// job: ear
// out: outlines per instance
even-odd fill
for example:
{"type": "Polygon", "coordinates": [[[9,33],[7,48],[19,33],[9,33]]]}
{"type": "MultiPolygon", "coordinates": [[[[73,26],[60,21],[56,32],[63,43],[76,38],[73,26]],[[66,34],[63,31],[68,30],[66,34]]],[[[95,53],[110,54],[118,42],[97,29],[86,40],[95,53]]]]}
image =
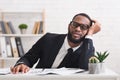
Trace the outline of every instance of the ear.
{"type": "Polygon", "coordinates": [[[93,20],[91,20],[92,25],[91,26],[95,24],[95,21],[93,20]]]}

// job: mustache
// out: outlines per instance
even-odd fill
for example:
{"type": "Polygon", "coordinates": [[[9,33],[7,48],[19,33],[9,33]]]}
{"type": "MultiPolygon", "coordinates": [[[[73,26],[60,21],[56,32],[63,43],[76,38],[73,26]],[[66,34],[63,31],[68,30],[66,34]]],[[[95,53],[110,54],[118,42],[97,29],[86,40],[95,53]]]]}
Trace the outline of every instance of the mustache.
{"type": "MultiPolygon", "coordinates": [[[[80,43],[84,40],[86,35],[77,40],[73,38],[72,39],[72,35],[70,31],[68,31],[68,35],[67,36],[68,40],[75,44],[80,43]]],[[[80,36],[82,35],[80,34],[79,34],[80,36]]]]}

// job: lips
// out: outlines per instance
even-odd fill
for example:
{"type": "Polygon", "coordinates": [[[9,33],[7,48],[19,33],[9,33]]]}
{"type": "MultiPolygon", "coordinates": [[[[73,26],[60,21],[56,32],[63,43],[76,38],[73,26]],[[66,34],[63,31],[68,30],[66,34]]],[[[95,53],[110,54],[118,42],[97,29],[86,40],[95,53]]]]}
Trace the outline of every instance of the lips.
{"type": "Polygon", "coordinates": [[[73,32],[73,37],[77,39],[80,39],[82,35],[79,33],[75,32],[74,34],[73,32]]]}

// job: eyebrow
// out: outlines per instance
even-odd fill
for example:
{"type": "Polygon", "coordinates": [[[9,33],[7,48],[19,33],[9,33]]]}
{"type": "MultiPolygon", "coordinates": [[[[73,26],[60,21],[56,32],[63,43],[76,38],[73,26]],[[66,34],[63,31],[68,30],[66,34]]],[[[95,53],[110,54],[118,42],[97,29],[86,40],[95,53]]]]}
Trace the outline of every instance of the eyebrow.
{"type": "MultiPolygon", "coordinates": [[[[70,21],[72,22],[76,22],[75,23],[81,24],[83,23],[78,23],[78,22],[74,21],[70,21]]],[[[83,24],[85,25],[90,26],[89,24],[83,24]]]]}

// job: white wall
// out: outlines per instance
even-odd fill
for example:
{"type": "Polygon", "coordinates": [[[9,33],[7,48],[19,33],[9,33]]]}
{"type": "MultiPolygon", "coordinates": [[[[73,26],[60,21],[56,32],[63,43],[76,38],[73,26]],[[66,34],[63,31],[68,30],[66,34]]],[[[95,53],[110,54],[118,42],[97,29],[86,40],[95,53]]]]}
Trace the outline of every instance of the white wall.
{"type": "Polygon", "coordinates": [[[94,44],[96,48],[97,51],[103,51],[107,50],[111,53],[105,62],[106,66],[114,70],[119,73],[120,73],[120,68],[119,70],[120,64],[119,60],[120,56],[120,46],[120,34],[119,30],[120,24],[120,4],[119,6],[120,1],[118,0],[1,0],[0,3],[0,7],[1,11],[38,11],[44,8],[46,12],[45,22],[45,26],[46,32],[67,33],[67,26],[70,21],[75,14],[82,12],[88,13],[93,19],[97,19],[102,25],[102,30],[98,34],[94,35],[94,44]]]}

